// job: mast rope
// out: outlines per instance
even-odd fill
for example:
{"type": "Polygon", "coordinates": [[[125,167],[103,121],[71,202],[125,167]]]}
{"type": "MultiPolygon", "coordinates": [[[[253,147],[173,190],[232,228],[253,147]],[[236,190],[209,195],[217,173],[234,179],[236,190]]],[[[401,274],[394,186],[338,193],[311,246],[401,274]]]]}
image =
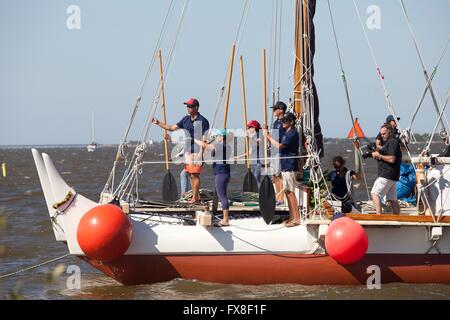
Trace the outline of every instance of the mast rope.
{"type": "MultiPolygon", "coordinates": [[[[137,157],[141,157],[140,154],[144,152],[146,147],[145,142],[148,136],[149,131],[152,126],[151,120],[155,115],[159,100],[161,82],[155,92],[152,105],[147,116],[147,120],[143,130],[141,134],[141,138],[139,142],[138,146],[133,154],[132,158],[128,167],[117,189],[113,194],[115,195],[126,192],[127,189],[123,190],[123,182],[126,181],[124,177],[128,177],[128,179],[134,179],[136,174],[139,173],[139,170],[129,170],[134,166],[139,166],[139,163],[136,161],[137,157]],[[130,173],[127,176],[128,171],[130,173]]],[[[169,58],[166,60],[165,65],[164,77],[166,81],[169,73],[170,67],[173,61],[173,57],[176,46],[181,30],[190,0],[185,0],[184,4],[177,26],[172,43],[168,56],[169,58]]]]}
{"type": "MultiPolygon", "coordinates": [[[[435,66],[434,67],[432,72],[423,91],[422,92],[421,96],[418,101],[416,108],[412,116],[411,120],[407,129],[408,130],[410,131],[423,102],[430,85],[431,82],[434,78],[437,72],[439,66],[447,50],[449,41],[450,41],[450,37],[448,37],[443,49],[439,59],[435,66]]],[[[414,136],[410,133],[412,132],[409,132],[409,133],[413,139],[414,136]]]]}
{"type": "MultiPolygon", "coordinates": [[[[123,178],[119,186],[114,194],[120,194],[124,196],[128,188],[133,187],[130,183],[126,183],[126,187],[124,189],[124,182],[130,179],[135,179],[136,174],[143,169],[130,170],[133,167],[140,166],[143,162],[136,163],[136,158],[137,152],[135,152],[130,162],[130,164],[123,178]]],[[[149,131],[152,126],[151,120],[155,114],[159,100],[160,88],[157,89],[155,93],[153,102],[147,118],[148,120],[143,131],[143,138],[140,142],[144,152],[145,150],[145,142],[148,137],[149,131]]],[[[191,0],[186,0],[178,25],[176,33],[169,54],[169,59],[166,60],[165,69],[165,78],[167,83],[168,74],[173,58],[175,48],[187,7],[190,1],[191,0]]],[[[239,25],[234,41],[235,43],[242,37],[248,17],[251,0],[246,0],[243,10],[239,25]]],[[[223,104],[223,93],[228,73],[228,69],[227,71],[224,82],[219,94],[218,103],[216,107],[215,118],[221,105],[223,104]]],[[[216,120],[213,119],[213,126],[216,120]]],[[[207,136],[209,136],[211,129],[210,129],[207,136]]]]}
{"type": "MultiPolygon", "coordinates": [[[[351,103],[348,87],[347,80],[343,66],[342,57],[337,36],[335,25],[330,3],[330,0],[327,1],[329,12],[333,33],[338,58],[341,71],[341,76],[344,88],[348,109],[352,125],[352,129],[355,124],[351,103]]],[[[360,159],[360,163],[364,163],[362,158],[361,153],[359,146],[359,138],[356,133],[356,130],[353,130],[353,138],[354,142],[358,144],[358,146],[355,151],[360,159]]],[[[366,176],[364,167],[365,166],[361,165],[362,174],[368,198],[370,201],[370,196],[368,188],[366,176]]]]}
{"type": "MultiPolygon", "coordinates": [[[[403,0],[399,0],[408,28],[412,37],[417,54],[418,54],[423,73],[427,82],[429,82],[428,86],[432,99],[435,108],[438,116],[440,112],[438,103],[431,81],[429,81],[429,77],[430,78],[427,71],[424,60],[415,35],[412,28],[409,17],[407,13],[405,5],[403,0]]],[[[440,121],[443,130],[447,130],[445,124],[449,127],[448,120],[444,114],[445,125],[442,120],[440,121]]]]}
{"type": "MultiPolygon", "coordinates": [[[[394,118],[398,118],[393,106],[389,93],[386,86],[384,76],[382,76],[381,71],[376,59],[373,48],[369,39],[366,31],[357,5],[355,0],[353,0],[354,7],[362,29],[369,49],[372,56],[372,59],[376,67],[377,73],[379,76],[380,81],[383,87],[388,109],[390,113],[394,118]]],[[[410,159],[412,158],[410,151],[406,144],[404,144],[407,153],[410,159]]],[[[403,135],[403,130],[401,129],[400,122],[396,121],[398,129],[403,135]]],[[[417,169],[415,164],[413,164],[414,171],[415,171],[417,175],[417,169]]],[[[428,201],[426,193],[424,195],[425,200],[428,201]]]]}
{"type": "Polygon", "coordinates": [[[435,126],[431,134],[428,142],[425,148],[425,150],[430,150],[430,146],[435,133],[436,133],[437,128],[444,114],[444,112],[447,106],[450,95],[450,89],[447,93],[447,96],[445,102],[443,102],[442,107],[442,109],[440,113],[435,126]]]}
{"type": "Polygon", "coordinates": [[[61,256],[50,260],[45,261],[35,265],[25,268],[17,270],[17,271],[6,274],[0,276],[0,279],[7,278],[18,274],[23,272],[27,271],[46,265],[63,259],[70,255],[71,255],[71,253],[67,253],[67,254],[61,256]]]}
{"type": "Polygon", "coordinates": [[[140,102],[142,98],[143,91],[147,83],[153,68],[156,58],[157,51],[161,44],[164,38],[168,21],[174,6],[174,0],[171,0],[165,16],[163,24],[160,31],[156,45],[153,51],[152,57],[149,65],[144,79],[140,87],[139,93],[136,99],[133,109],[131,117],[124,135],[118,147],[118,150],[113,165],[111,172],[102,192],[102,193],[107,192],[109,187],[112,187],[111,192],[114,187],[114,180],[115,172],[117,164],[122,152],[122,147],[125,143],[127,139],[128,135],[130,131],[136,115],[139,108],[140,102]]]}
{"type": "MultiPolygon", "coordinates": [[[[374,64],[376,69],[377,74],[380,81],[384,90],[384,94],[386,99],[387,105],[387,107],[390,113],[391,114],[396,118],[398,118],[393,106],[390,96],[390,94],[388,90],[385,82],[385,78],[381,71],[381,69],[377,61],[372,45],[370,41],[361,16],[357,5],[355,0],[353,0],[354,7],[362,29],[368,47],[374,64]]],[[[400,131],[401,131],[400,124],[397,122],[400,131]]]]}

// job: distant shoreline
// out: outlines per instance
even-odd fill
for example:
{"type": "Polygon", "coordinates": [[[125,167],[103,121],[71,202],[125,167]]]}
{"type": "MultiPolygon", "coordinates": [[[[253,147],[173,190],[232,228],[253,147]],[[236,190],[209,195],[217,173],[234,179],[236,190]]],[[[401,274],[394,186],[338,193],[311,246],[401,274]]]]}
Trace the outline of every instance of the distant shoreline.
{"type": "MultiPolygon", "coordinates": [[[[86,148],[86,144],[31,144],[29,145],[0,145],[0,149],[14,149],[37,148],[46,148],[50,149],[67,148],[71,148],[75,149],[82,148],[86,148]]],[[[352,142],[351,139],[343,138],[324,138],[324,144],[347,144],[350,142],[352,142]]],[[[97,144],[97,148],[113,148],[111,147],[117,148],[119,144],[97,144]]],[[[367,138],[367,137],[362,140],[364,141],[374,141],[376,137],[367,138]]],[[[128,144],[132,147],[136,146],[136,142],[133,141],[128,144]]],[[[156,145],[160,144],[163,141],[154,141],[153,143],[156,145]]],[[[432,141],[431,144],[438,143],[443,143],[440,141],[432,141]]],[[[424,141],[417,141],[418,144],[426,142],[424,141]]]]}

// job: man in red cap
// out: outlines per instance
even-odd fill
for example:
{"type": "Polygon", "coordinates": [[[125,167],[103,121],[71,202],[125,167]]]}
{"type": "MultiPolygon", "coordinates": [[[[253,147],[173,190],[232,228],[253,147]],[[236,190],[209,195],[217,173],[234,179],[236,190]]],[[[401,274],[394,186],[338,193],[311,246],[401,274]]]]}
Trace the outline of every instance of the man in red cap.
{"type": "Polygon", "coordinates": [[[209,121],[199,113],[199,103],[197,99],[192,98],[184,102],[187,107],[188,115],[184,116],[176,125],[170,125],[162,123],[156,118],[152,118],[152,123],[157,125],[166,130],[170,131],[174,131],[179,129],[183,129],[185,133],[185,154],[186,162],[184,170],[190,175],[193,194],[191,202],[195,203],[200,201],[200,175],[202,164],[202,151],[200,147],[194,143],[194,139],[203,140],[205,135],[209,129],[209,121]]]}

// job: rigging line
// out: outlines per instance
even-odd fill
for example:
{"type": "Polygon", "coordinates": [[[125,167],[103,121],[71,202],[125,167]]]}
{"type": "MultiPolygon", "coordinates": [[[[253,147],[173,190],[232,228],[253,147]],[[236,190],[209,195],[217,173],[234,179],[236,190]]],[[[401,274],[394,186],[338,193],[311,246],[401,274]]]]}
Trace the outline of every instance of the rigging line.
{"type": "Polygon", "coordinates": [[[434,73],[435,71],[440,64],[442,60],[445,55],[450,39],[450,35],[447,39],[447,40],[441,55],[436,66],[433,71],[434,73]]]}
{"type": "Polygon", "coordinates": [[[71,253],[67,253],[67,254],[61,256],[50,260],[45,261],[36,265],[35,265],[25,268],[6,274],[0,276],[0,279],[7,278],[23,272],[31,270],[48,264],[55,262],[64,258],[65,258],[72,254],[71,253]]]}
{"type": "MultiPolygon", "coordinates": [[[[137,150],[146,140],[148,136],[149,131],[151,127],[151,120],[155,114],[158,105],[160,92],[160,84],[154,95],[153,102],[146,119],[146,124],[141,134],[141,138],[137,147],[130,161],[129,168],[126,170],[130,172],[129,179],[134,179],[137,171],[130,171],[130,168],[135,165],[135,161],[138,150],[137,150]]],[[[164,76],[167,82],[168,63],[173,63],[171,58],[177,42],[184,19],[190,0],[186,0],[183,7],[177,26],[174,38],[171,47],[169,55],[170,58],[166,60],[166,68],[164,76]]],[[[125,174],[120,184],[121,185],[125,178],[125,174]]],[[[140,152],[144,152],[144,150],[139,150],[140,152]]],[[[122,190],[118,190],[119,193],[122,190]]]]}
{"type": "Polygon", "coordinates": [[[160,34],[153,52],[150,64],[147,71],[145,78],[141,85],[139,94],[137,99],[135,107],[132,114],[131,120],[127,129],[124,137],[123,142],[125,142],[131,128],[133,122],[142,97],[143,91],[152,71],[154,64],[156,60],[157,52],[161,45],[162,40],[166,33],[166,28],[169,18],[170,14],[173,10],[174,6],[174,0],[172,0],[169,7],[166,15],[164,21],[160,34]]]}
{"type": "MultiPolygon", "coordinates": [[[[304,156],[282,156],[284,157],[277,156],[271,157],[267,157],[268,160],[292,159],[310,158],[311,157],[306,155],[304,156]]],[[[212,164],[217,161],[217,159],[208,159],[204,160],[199,160],[195,162],[201,163],[212,164]]],[[[143,161],[142,164],[165,164],[165,161],[143,161]]],[[[255,158],[250,158],[248,159],[252,161],[263,160],[266,158],[262,157],[259,157],[255,158]]],[[[229,162],[230,166],[235,160],[232,158],[228,159],[224,159],[225,162],[229,162]]],[[[245,160],[236,160],[239,162],[236,164],[245,164],[245,160]]],[[[183,164],[183,162],[172,162],[175,164],[183,164]]]]}
{"type": "Polygon", "coordinates": [[[283,8],[283,1],[280,1],[280,5],[279,22],[279,29],[278,38],[279,43],[278,62],[278,66],[277,85],[277,93],[278,95],[277,100],[281,99],[280,98],[280,89],[281,69],[281,62],[282,42],[282,28],[283,8]]]}
{"type": "Polygon", "coordinates": [[[432,73],[429,78],[425,87],[419,100],[416,108],[411,119],[408,129],[411,129],[419,110],[420,109],[430,85],[431,82],[434,78],[437,72],[439,66],[447,50],[448,45],[450,38],[448,38],[437,63],[433,69],[432,73]]]}
{"type": "MultiPolygon", "coordinates": [[[[344,70],[343,65],[342,58],[340,50],[333,16],[330,3],[330,0],[327,0],[331,23],[335,42],[339,63],[341,70],[341,75],[343,82],[347,103],[352,124],[353,129],[355,122],[352,110],[350,97],[348,87],[347,81],[344,70]]],[[[361,165],[365,185],[368,197],[370,201],[370,197],[368,189],[367,181],[364,168],[361,165]]],[[[355,151],[360,159],[362,164],[362,159],[360,150],[358,147],[355,151]]],[[[356,134],[356,130],[354,130],[353,140],[358,138],[356,134]]]]}
{"type": "MultiPolygon", "coordinates": [[[[174,0],[172,0],[169,6],[162,26],[159,35],[151,60],[150,64],[147,70],[146,75],[140,87],[139,94],[136,100],[129,123],[121,142],[119,145],[115,160],[109,177],[103,191],[104,191],[108,188],[108,184],[112,181],[117,162],[118,155],[120,151],[120,147],[124,144],[128,136],[130,130],[135,118],[140,103],[144,88],[147,82],[153,68],[154,64],[156,60],[156,53],[165,35],[166,31],[166,26],[174,6],[174,0]]],[[[114,188],[113,184],[111,187],[114,188]]]]}
{"type": "MultiPolygon", "coordinates": [[[[387,107],[390,113],[396,118],[398,117],[395,111],[391,100],[390,95],[387,89],[384,78],[379,67],[374,53],[373,48],[369,39],[365,28],[357,5],[355,0],[353,0],[354,7],[366,40],[368,46],[370,50],[374,64],[375,64],[377,73],[379,77],[378,77],[384,89],[385,96],[387,103],[387,107]]],[[[405,147],[409,157],[412,158],[411,153],[408,147],[405,147]]],[[[397,126],[400,132],[403,132],[399,122],[397,122],[397,126]]],[[[412,165],[416,173],[416,169],[417,170],[415,165],[412,165]]],[[[427,194],[424,194],[424,197],[427,198],[427,194]]]]}
{"type": "MultiPolygon", "coordinates": [[[[165,82],[167,85],[170,74],[170,69],[173,63],[174,57],[176,50],[176,46],[178,42],[181,31],[182,26],[191,1],[190,0],[186,0],[179,20],[173,41],[164,67],[165,68],[164,75],[165,82]]],[[[147,118],[147,122],[148,126],[143,140],[141,141],[144,142],[147,140],[150,130],[152,126],[151,120],[154,116],[156,112],[157,107],[157,103],[153,107],[153,112],[150,118],[147,118]]],[[[159,102],[161,87],[162,84],[160,84],[156,93],[155,94],[159,102]]]]}
{"type": "MultiPolygon", "coordinates": [[[[430,80],[429,79],[429,76],[427,71],[421,51],[419,48],[417,40],[412,28],[409,17],[407,13],[405,5],[403,1],[404,0],[399,0],[407,25],[412,37],[416,51],[418,55],[426,81],[430,80]]],[[[436,97],[436,96],[432,85],[430,81],[428,88],[429,86],[430,93],[432,97],[433,103],[435,107],[436,111],[439,116],[440,112],[439,107],[436,97]]],[[[444,119],[448,129],[449,125],[447,118],[444,114],[444,119]]],[[[441,118],[441,123],[442,129],[446,129],[444,122],[441,118]]]]}
{"type": "Polygon", "coordinates": [[[277,61],[279,41],[278,36],[279,12],[279,1],[275,0],[276,7],[275,14],[275,23],[273,33],[274,31],[274,37],[273,50],[272,55],[273,53],[273,57],[271,57],[273,69],[272,74],[272,96],[273,104],[275,104],[275,99],[276,99],[275,95],[276,87],[276,83],[277,61]]]}
{"type": "Polygon", "coordinates": [[[445,102],[441,105],[443,106],[436,124],[431,135],[426,147],[426,150],[429,150],[430,148],[431,143],[440,121],[442,117],[447,106],[450,95],[450,89],[447,93],[447,96],[445,102]]]}
{"type": "Polygon", "coordinates": [[[277,5],[278,1],[277,0],[273,0],[272,3],[272,8],[271,25],[269,37],[269,48],[267,57],[269,62],[268,71],[268,78],[269,92],[271,92],[271,88],[270,87],[272,84],[272,65],[273,59],[272,59],[274,48],[274,36],[275,32],[274,32],[276,21],[276,10],[278,10],[278,6],[277,5]]]}
{"type": "MultiPolygon", "coordinates": [[[[164,75],[165,83],[167,83],[168,75],[169,75],[170,67],[173,62],[174,53],[176,48],[183,23],[190,4],[190,0],[186,0],[183,7],[172,44],[168,55],[168,59],[166,59],[164,75]]],[[[146,123],[146,130],[143,139],[141,139],[140,144],[145,143],[148,138],[149,132],[152,126],[151,120],[154,116],[156,112],[160,96],[161,88],[162,83],[160,83],[156,92],[155,93],[155,97],[153,105],[150,109],[149,116],[146,123]]],[[[140,172],[140,170],[135,170],[133,177],[132,175],[132,180],[137,180],[137,176],[140,172]]],[[[130,192],[132,191],[133,185],[130,186],[130,192]]],[[[146,152],[143,149],[142,152],[146,152]]]]}
{"type": "MultiPolygon", "coordinates": [[[[376,59],[375,54],[367,33],[361,16],[357,5],[355,0],[353,0],[353,2],[357,16],[359,20],[367,44],[372,57],[373,62],[376,68],[376,71],[378,75],[378,77],[383,87],[388,109],[391,114],[397,119],[397,115],[395,111],[388,91],[385,82],[384,77],[381,72],[381,70],[376,59]]],[[[397,122],[398,127],[401,132],[400,124],[397,122]]]]}
{"type": "MultiPolygon", "coordinates": [[[[353,111],[352,113],[351,103],[349,95],[348,87],[344,70],[342,60],[341,54],[336,33],[334,21],[332,12],[330,2],[331,1],[327,0],[330,17],[331,22],[332,26],[335,43],[339,61],[339,63],[341,70],[341,76],[343,81],[349,112],[351,119],[352,126],[354,126],[355,121],[354,120],[353,111]]],[[[355,130],[354,133],[356,133],[355,130]]]]}
{"type": "MultiPolygon", "coordinates": [[[[151,118],[155,115],[157,106],[159,99],[159,89],[155,95],[154,102],[149,114],[146,127],[145,134],[143,141],[146,141],[150,129],[152,125],[149,120],[151,118]]],[[[250,5],[249,6],[250,1],[246,0],[240,22],[237,34],[236,33],[235,42],[236,42],[238,38],[241,33],[241,30],[244,20],[246,24],[246,19],[248,16],[250,5]]],[[[172,56],[176,43],[176,38],[178,37],[186,8],[189,1],[186,1],[180,21],[178,25],[177,32],[171,51],[169,55],[171,58],[167,59],[167,63],[172,61],[172,56]]],[[[138,173],[136,171],[130,173],[132,174],[134,173],[133,177],[129,177],[134,179],[134,175],[138,173]]],[[[223,92],[220,96],[219,101],[222,101],[223,92]]],[[[134,161],[134,154],[133,158],[130,162],[130,166],[134,161]]],[[[168,71],[169,67],[166,67],[166,75],[168,71]]],[[[167,75],[165,77],[167,83],[167,75]]],[[[227,73],[228,75],[228,70],[227,73]]]]}
{"type": "MultiPolygon", "coordinates": [[[[270,40],[269,42],[270,46],[268,55],[269,59],[269,63],[270,65],[268,69],[269,70],[268,74],[268,78],[269,90],[272,94],[271,95],[272,101],[271,105],[274,106],[276,98],[275,94],[276,78],[275,76],[276,72],[277,48],[278,39],[277,41],[278,32],[278,15],[279,5],[278,7],[279,1],[275,0],[272,3],[272,20],[270,32],[270,40]]],[[[271,130],[272,128],[274,115],[274,111],[272,108],[271,115],[271,121],[269,126],[271,130]]]]}

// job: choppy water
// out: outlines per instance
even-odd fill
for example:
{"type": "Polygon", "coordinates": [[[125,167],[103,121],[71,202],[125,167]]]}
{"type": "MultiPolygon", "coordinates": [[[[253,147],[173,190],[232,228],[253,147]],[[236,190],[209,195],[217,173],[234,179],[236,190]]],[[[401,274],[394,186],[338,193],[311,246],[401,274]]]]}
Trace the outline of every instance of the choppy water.
{"type": "MultiPolygon", "coordinates": [[[[450,299],[450,285],[440,285],[390,284],[382,286],[381,290],[369,290],[363,286],[325,286],[279,285],[252,286],[215,284],[177,279],[169,282],[150,285],[130,286],[125,287],[104,275],[82,261],[72,257],[68,257],[55,263],[0,280],[0,299],[13,299],[17,298],[34,299],[450,299]],[[67,284],[70,274],[66,274],[67,266],[75,265],[81,267],[81,289],[68,289],[67,284]]],[[[26,148],[0,148],[0,163],[7,163],[7,177],[0,176],[0,276],[68,253],[65,244],[55,241],[47,210],[30,149],[26,148]]],[[[111,147],[102,147],[93,153],[88,153],[84,147],[38,148],[40,152],[47,152],[66,181],[78,191],[92,200],[96,200],[108,177],[116,149],[111,147]]],[[[160,186],[164,172],[164,165],[153,165],[145,168],[140,180],[146,185],[142,196],[151,199],[158,199],[160,186]]],[[[343,155],[347,160],[347,166],[352,169],[353,157],[351,144],[329,144],[324,162],[330,169],[331,157],[338,154],[343,155]]],[[[231,191],[241,189],[244,167],[232,167],[231,191]]],[[[202,187],[211,188],[213,184],[211,171],[208,167],[202,176],[202,187]]],[[[365,167],[369,180],[369,186],[374,179],[375,163],[369,159],[365,167]]],[[[162,160],[162,149],[154,148],[152,159],[162,160]]],[[[356,194],[363,199],[368,198],[363,187],[356,194]]],[[[172,171],[177,178],[178,167],[172,171]]]]}

